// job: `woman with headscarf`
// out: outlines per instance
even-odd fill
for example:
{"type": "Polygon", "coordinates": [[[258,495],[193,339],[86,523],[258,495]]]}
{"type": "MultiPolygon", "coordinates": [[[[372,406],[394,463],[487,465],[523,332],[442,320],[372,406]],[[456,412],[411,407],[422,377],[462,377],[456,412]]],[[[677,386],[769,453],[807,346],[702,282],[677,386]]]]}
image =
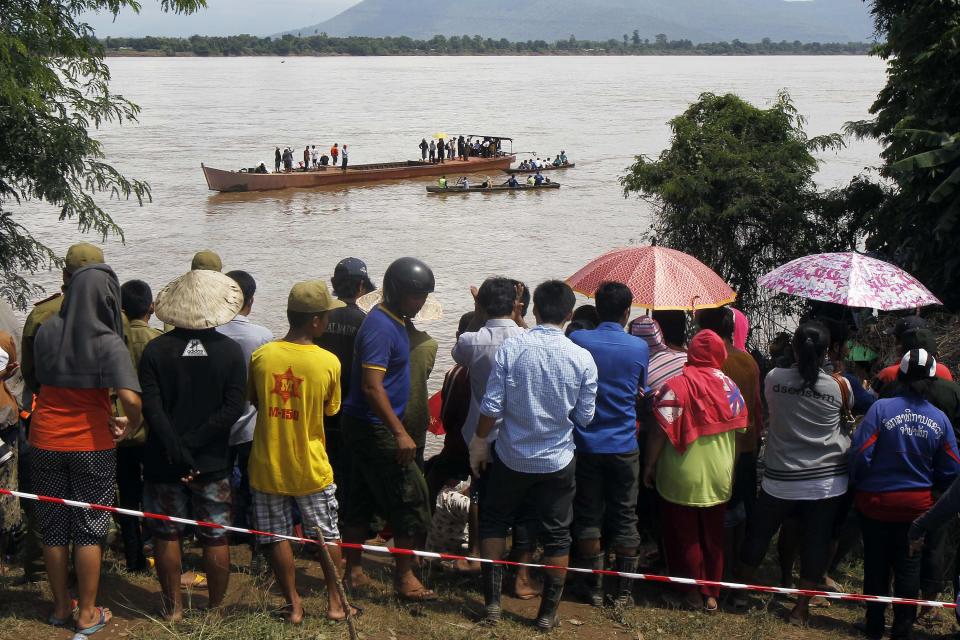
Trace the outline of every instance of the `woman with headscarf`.
{"type": "MultiPolygon", "coordinates": [[[[74,272],[59,314],[43,323],[36,336],[34,350],[36,371],[41,387],[31,421],[30,442],[32,449],[31,482],[35,493],[85,502],[110,505],[114,502],[116,462],[115,443],[138,426],[141,420],[140,384],[123,338],[120,283],[111,268],[104,264],[93,264],[74,272]],[[126,417],[112,417],[111,390],[115,390],[126,417]]],[[[89,635],[103,628],[113,616],[108,609],[95,605],[100,573],[102,542],[109,529],[110,515],[106,512],[72,508],[48,503],[38,503],[36,509],[44,547],[44,556],[55,607],[47,622],[58,627],[74,622],[78,634],[89,635]],[[69,545],[74,545],[73,563],[77,574],[78,609],[75,621],[68,585],[69,545]]]]}
{"type": "MultiPolygon", "coordinates": [[[[687,364],[682,374],[666,381],[655,400],[654,415],[658,428],[652,430],[648,437],[644,482],[647,487],[655,486],[660,496],[660,514],[665,535],[663,540],[670,575],[716,581],[722,580],[725,505],[731,496],[737,434],[747,427],[747,407],[735,383],[720,370],[727,354],[723,340],[713,331],[705,330],[698,333],[690,343],[687,364]]],[[[680,587],[685,596],[686,604],[693,608],[714,611],[718,608],[719,587],[684,586],[680,587]]]]}

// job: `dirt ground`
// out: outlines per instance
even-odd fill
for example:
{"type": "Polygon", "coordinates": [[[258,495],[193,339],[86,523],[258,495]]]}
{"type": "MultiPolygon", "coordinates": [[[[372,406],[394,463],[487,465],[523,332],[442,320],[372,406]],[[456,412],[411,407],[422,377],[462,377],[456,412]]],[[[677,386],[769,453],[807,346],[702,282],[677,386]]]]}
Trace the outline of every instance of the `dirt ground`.
{"type": "MultiPolygon", "coordinates": [[[[234,566],[227,606],[220,616],[198,612],[207,604],[205,589],[186,591],[186,601],[194,609],[183,622],[173,627],[159,621],[158,584],[152,576],[127,574],[112,554],[108,554],[100,591],[102,604],[113,609],[114,623],[92,637],[101,639],[132,638],[147,640],[220,640],[331,639],[348,638],[347,626],[325,621],[325,590],[319,564],[302,556],[298,561],[298,585],[306,600],[307,620],[297,628],[281,623],[276,613],[282,602],[269,574],[257,581],[249,573],[250,555],[245,546],[231,549],[234,566]]],[[[684,638],[811,640],[860,636],[853,625],[862,618],[860,605],[833,602],[829,606],[816,608],[810,626],[801,630],[784,622],[791,600],[757,595],[747,613],[724,611],[713,614],[685,611],[667,605],[661,597],[664,585],[646,583],[636,586],[637,606],[626,610],[592,608],[567,597],[561,608],[562,627],[549,635],[554,638],[572,640],[654,640],[684,638]]],[[[531,625],[539,600],[521,601],[504,596],[504,621],[494,629],[477,625],[483,606],[478,576],[464,576],[443,570],[438,564],[427,569],[429,583],[440,593],[439,602],[419,606],[401,605],[392,594],[389,559],[367,554],[367,565],[377,585],[371,590],[354,595],[353,601],[365,610],[357,622],[361,638],[393,640],[467,640],[543,638],[531,625]]],[[[43,622],[51,607],[46,582],[15,586],[22,572],[9,566],[0,581],[0,640],[70,639],[73,632],[54,629],[43,622]]],[[[938,611],[917,625],[917,640],[954,636],[956,629],[952,612],[938,611]]],[[[849,590],[859,590],[859,581],[853,570],[837,577],[849,590]]],[[[198,563],[198,551],[188,551],[187,563],[198,563]]]]}

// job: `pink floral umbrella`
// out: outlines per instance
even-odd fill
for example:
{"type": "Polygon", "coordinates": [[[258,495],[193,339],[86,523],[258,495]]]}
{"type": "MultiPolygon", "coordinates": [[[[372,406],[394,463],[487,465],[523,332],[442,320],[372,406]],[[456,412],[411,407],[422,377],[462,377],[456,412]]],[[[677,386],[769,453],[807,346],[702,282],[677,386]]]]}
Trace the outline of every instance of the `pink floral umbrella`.
{"type": "Polygon", "coordinates": [[[589,297],[593,297],[599,284],[605,281],[621,282],[629,287],[634,296],[634,306],[643,308],[661,310],[691,310],[723,306],[733,301],[736,295],[723,279],[696,258],[682,252],[660,246],[639,246],[612,250],[593,260],[568,279],[567,283],[575,290],[589,297]]]}
{"type": "Polygon", "coordinates": [[[816,254],[796,259],[772,271],[759,279],[759,284],[768,289],[808,299],[831,302],[845,306],[871,308],[885,311],[917,308],[922,306],[943,304],[927,288],[911,275],[895,265],[854,252],[816,254]]]}

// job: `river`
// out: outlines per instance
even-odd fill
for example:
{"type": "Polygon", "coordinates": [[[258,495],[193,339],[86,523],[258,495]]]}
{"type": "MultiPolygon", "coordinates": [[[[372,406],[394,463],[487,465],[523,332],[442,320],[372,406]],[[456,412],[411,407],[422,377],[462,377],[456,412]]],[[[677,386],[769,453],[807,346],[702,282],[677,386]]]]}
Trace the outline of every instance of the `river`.
{"type": "MultiPolygon", "coordinates": [[[[885,79],[883,62],[867,57],[509,57],[262,58],[110,58],[114,90],[142,106],[139,124],[106,127],[99,135],[109,159],[127,175],[150,181],[154,200],[142,208],[122,200],[105,206],[126,232],[126,243],[108,239],[104,253],[122,281],[140,277],[158,289],[187,269],[193,252],[210,247],[221,254],[226,269],[247,269],[259,284],[251,319],[283,334],[287,293],[295,280],[330,277],[337,260],[350,255],[365,259],[376,282],[392,259],[408,254],[422,258],[434,269],[445,318],[422,326],[441,342],[432,387],[437,388],[447,366],[458,317],[473,306],[468,288],[492,274],[514,277],[533,285],[547,278],[565,278],[604,250],[638,242],[649,226],[649,208],[637,199],[624,199],[617,180],[636,154],[657,155],[669,142],[668,120],[683,111],[702,91],[733,92],[758,105],[770,104],[779,89],[787,89],[808,121],[809,135],[839,131],[844,122],[863,118],[885,79]],[[272,163],[274,146],[289,145],[299,154],[307,143],[326,149],[334,142],[349,145],[351,164],[416,158],[420,140],[437,132],[514,136],[514,150],[552,157],[563,148],[578,167],[553,176],[564,185],[559,191],[428,197],[422,181],[317,191],[301,190],[240,194],[217,194],[206,189],[199,163],[226,169],[272,163]]],[[[836,186],[878,161],[879,146],[872,142],[852,142],[844,151],[825,154],[819,183],[836,186]]],[[[32,202],[24,207],[23,224],[60,253],[82,237],[70,222],[57,222],[55,211],[32,202]]],[[[55,291],[59,273],[40,273],[31,279],[55,291]]]]}

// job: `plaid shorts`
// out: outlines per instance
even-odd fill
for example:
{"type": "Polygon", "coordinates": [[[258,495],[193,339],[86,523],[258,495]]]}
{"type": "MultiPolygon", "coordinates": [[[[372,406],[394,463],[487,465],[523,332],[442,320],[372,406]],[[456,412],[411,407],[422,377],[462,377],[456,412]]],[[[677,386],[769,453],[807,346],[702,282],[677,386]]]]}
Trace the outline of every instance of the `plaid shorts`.
{"type": "MultiPolygon", "coordinates": [[[[177,517],[210,522],[225,526],[230,524],[231,502],[231,489],[229,479],[225,478],[208,482],[170,483],[145,482],[143,502],[145,511],[177,517]]],[[[177,541],[182,536],[187,525],[174,522],[148,519],[148,528],[152,535],[162,540],[177,541]]],[[[215,546],[228,544],[225,530],[206,527],[196,527],[197,540],[204,546],[215,546]]]]}
{"type": "MultiPolygon", "coordinates": [[[[319,492],[303,496],[289,496],[263,493],[252,489],[254,522],[256,530],[290,536],[294,535],[293,505],[295,503],[301,515],[304,536],[311,539],[338,540],[340,536],[338,528],[338,504],[336,498],[336,485],[332,483],[319,492]]],[[[269,544],[279,541],[273,536],[257,536],[257,542],[261,544],[269,544]]]]}

